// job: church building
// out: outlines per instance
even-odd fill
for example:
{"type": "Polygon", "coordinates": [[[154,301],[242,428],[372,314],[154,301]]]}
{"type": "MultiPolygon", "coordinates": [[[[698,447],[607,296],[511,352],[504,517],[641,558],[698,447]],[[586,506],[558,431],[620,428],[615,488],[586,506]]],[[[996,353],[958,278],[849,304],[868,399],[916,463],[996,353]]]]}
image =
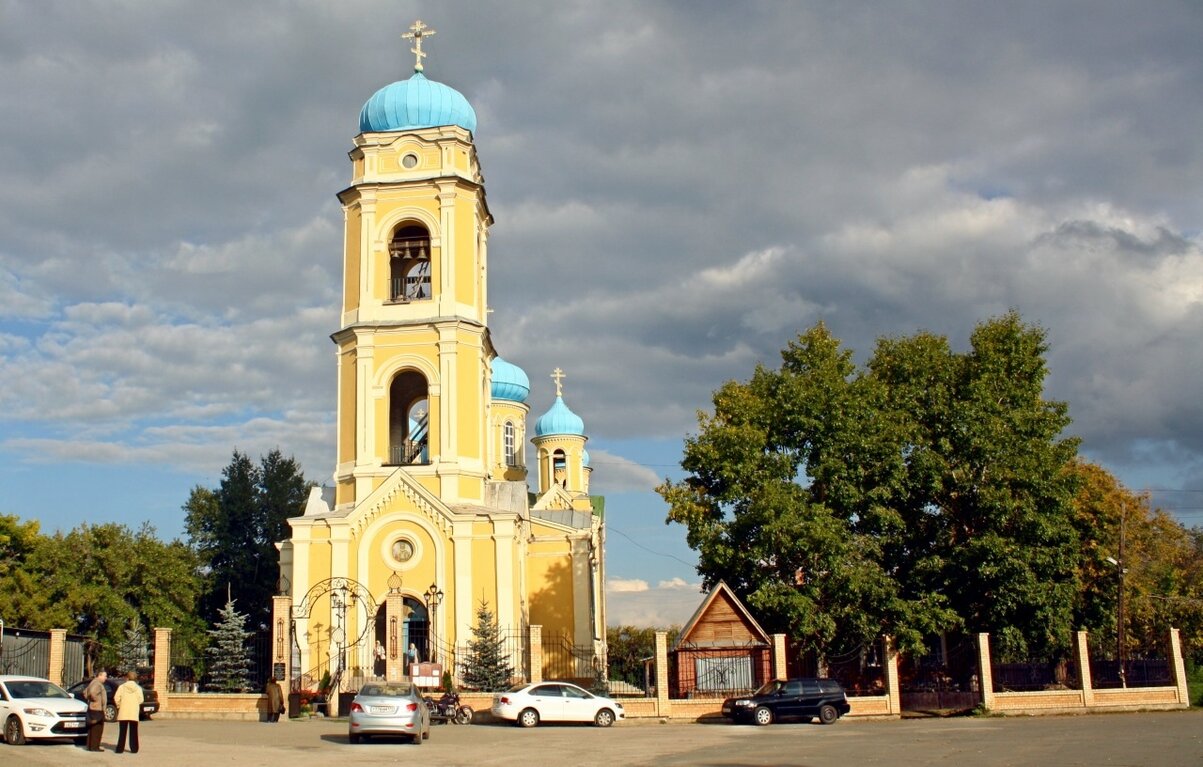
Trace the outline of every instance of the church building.
{"type": "Polygon", "coordinates": [[[561,651],[593,668],[605,666],[603,499],[589,495],[590,466],[583,421],[565,403],[562,371],[554,371],[556,398],[530,428],[529,378],[520,367],[502,358],[488,326],[489,210],[475,140],[476,114],[461,92],[424,76],[422,44],[434,31],[418,21],[409,29],[416,61],[413,76],[383,87],[365,102],[351,152],[351,185],[338,194],[345,217],[341,322],[332,339],[336,346],[337,396],[336,460],[332,486],[313,489],[304,515],[291,519],[291,538],[280,543],[281,579],[273,620],[275,668],[301,687],[329,673],[347,690],[364,678],[410,676],[412,660],[437,663],[459,679],[465,649],[482,606],[494,615],[518,678],[555,675],[529,667],[531,626],[540,627],[542,649],[534,663],[551,665],[561,651]],[[528,477],[525,440],[533,442],[534,477],[528,477]]]}

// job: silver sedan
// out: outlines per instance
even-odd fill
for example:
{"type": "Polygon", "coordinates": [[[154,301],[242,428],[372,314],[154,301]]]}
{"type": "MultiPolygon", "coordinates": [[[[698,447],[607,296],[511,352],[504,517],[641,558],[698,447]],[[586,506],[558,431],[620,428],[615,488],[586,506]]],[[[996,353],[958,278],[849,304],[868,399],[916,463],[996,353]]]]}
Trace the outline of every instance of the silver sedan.
{"type": "Polygon", "coordinates": [[[419,691],[409,682],[366,683],[352,701],[349,719],[349,740],[353,745],[372,735],[409,737],[416,746],[430,736],[430,713],[419,691]]]}

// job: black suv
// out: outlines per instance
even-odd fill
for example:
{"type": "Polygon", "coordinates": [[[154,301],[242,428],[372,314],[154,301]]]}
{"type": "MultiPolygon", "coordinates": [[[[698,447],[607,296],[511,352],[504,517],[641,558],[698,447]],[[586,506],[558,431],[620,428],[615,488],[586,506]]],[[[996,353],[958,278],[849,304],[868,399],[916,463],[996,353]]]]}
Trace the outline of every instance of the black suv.
{"type": "Polygon", "coordinates": [[[725,699],[722,708],[722,715],[737,722],[752,722],[758,725],[767,725],[776,720],[787,718],[798,718],[809,721],[816,717],[824,724],[831,724],[850,711],[850,707],[844,690],[839,682],[833,679],[798,678],[782,681],[771,681],[749,695],[725,699]]]}
{"type": "MultiPolygon", "coordinates": [[[[117,721],[117,710],[114,701],[114,696],[118,687],[125,681],[124,677],[116,678],[111,676],[104,681],[107,692],[107,702],[105,710],[105,720],[109,722],[117,721]]],[[[160,709],[157,691],[143,686],[144,700],[141,706],[139,719],[148,720],[160,709]]],[[[67,692],[77,699],[86,702],[85,693],[87,687],[91,679],[78,682],[67,688],[67,692]]]]}

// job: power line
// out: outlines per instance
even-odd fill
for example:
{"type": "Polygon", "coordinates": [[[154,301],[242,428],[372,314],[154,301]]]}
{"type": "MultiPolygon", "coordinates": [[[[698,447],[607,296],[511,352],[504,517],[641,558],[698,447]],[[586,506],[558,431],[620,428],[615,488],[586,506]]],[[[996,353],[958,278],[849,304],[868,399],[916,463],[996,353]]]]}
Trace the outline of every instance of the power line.
{"type": "Polygon", "coordinates": [[[662,557],[670,558],[690,567],[696,567],[696,563],[687,562],[674,555],[654,550],[638,542],[622,531],[609,524],[606,525],[607,530],[615,532],[627,539],[630,543],[647,552],[662,557]]]}

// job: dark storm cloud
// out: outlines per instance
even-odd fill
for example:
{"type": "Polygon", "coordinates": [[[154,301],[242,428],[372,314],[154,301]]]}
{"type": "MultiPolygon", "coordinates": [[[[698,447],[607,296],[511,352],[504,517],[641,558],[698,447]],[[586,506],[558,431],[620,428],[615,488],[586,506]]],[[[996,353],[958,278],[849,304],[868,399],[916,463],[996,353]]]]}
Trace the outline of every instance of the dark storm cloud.
{"type": "Polygon", "coordinates": [[[1185,483],[1199,476],[1203,448],[1193,372],[1203,366],[1196,339],[1203,330],[1203,158],[1200,153],[1203,12],[1188,3],[1072,3],[515,3],[281,2],[257,3],[0,3],[0,331],[0,389],[10,422],[60,430],[50,439],[13,435],[31,455],[88,455],[73,439],[80,429],[102,434],[131,460],[197,465],[204,443],[218,467],[239,435],[271,435],[320,475],[332,462],[333,350],[325,336],[337,326],[342,215],[332,196],[351,179],[346,158],[362,103],[378,88],[407,74],[413,61],[399,35],[416,16],[439,30],[428,46],[427,75],[463,91],[480,116],[476,137],[496,223],[490,238],[492,329],[500,352],[530,373],[534,415],[551,400],[550,369],[568,370],[567,400],[599,439],[681,436],[722,380],[747,377],[757,362],[773,365],[791,337],[822,318],[863,360],[876,337],[933,329],[963,346],[974,323],[1014,307],[1050,332],[1050,394],[1067,400],[1087,450],[1120,472],[1158,470],[1185,483]]]}

